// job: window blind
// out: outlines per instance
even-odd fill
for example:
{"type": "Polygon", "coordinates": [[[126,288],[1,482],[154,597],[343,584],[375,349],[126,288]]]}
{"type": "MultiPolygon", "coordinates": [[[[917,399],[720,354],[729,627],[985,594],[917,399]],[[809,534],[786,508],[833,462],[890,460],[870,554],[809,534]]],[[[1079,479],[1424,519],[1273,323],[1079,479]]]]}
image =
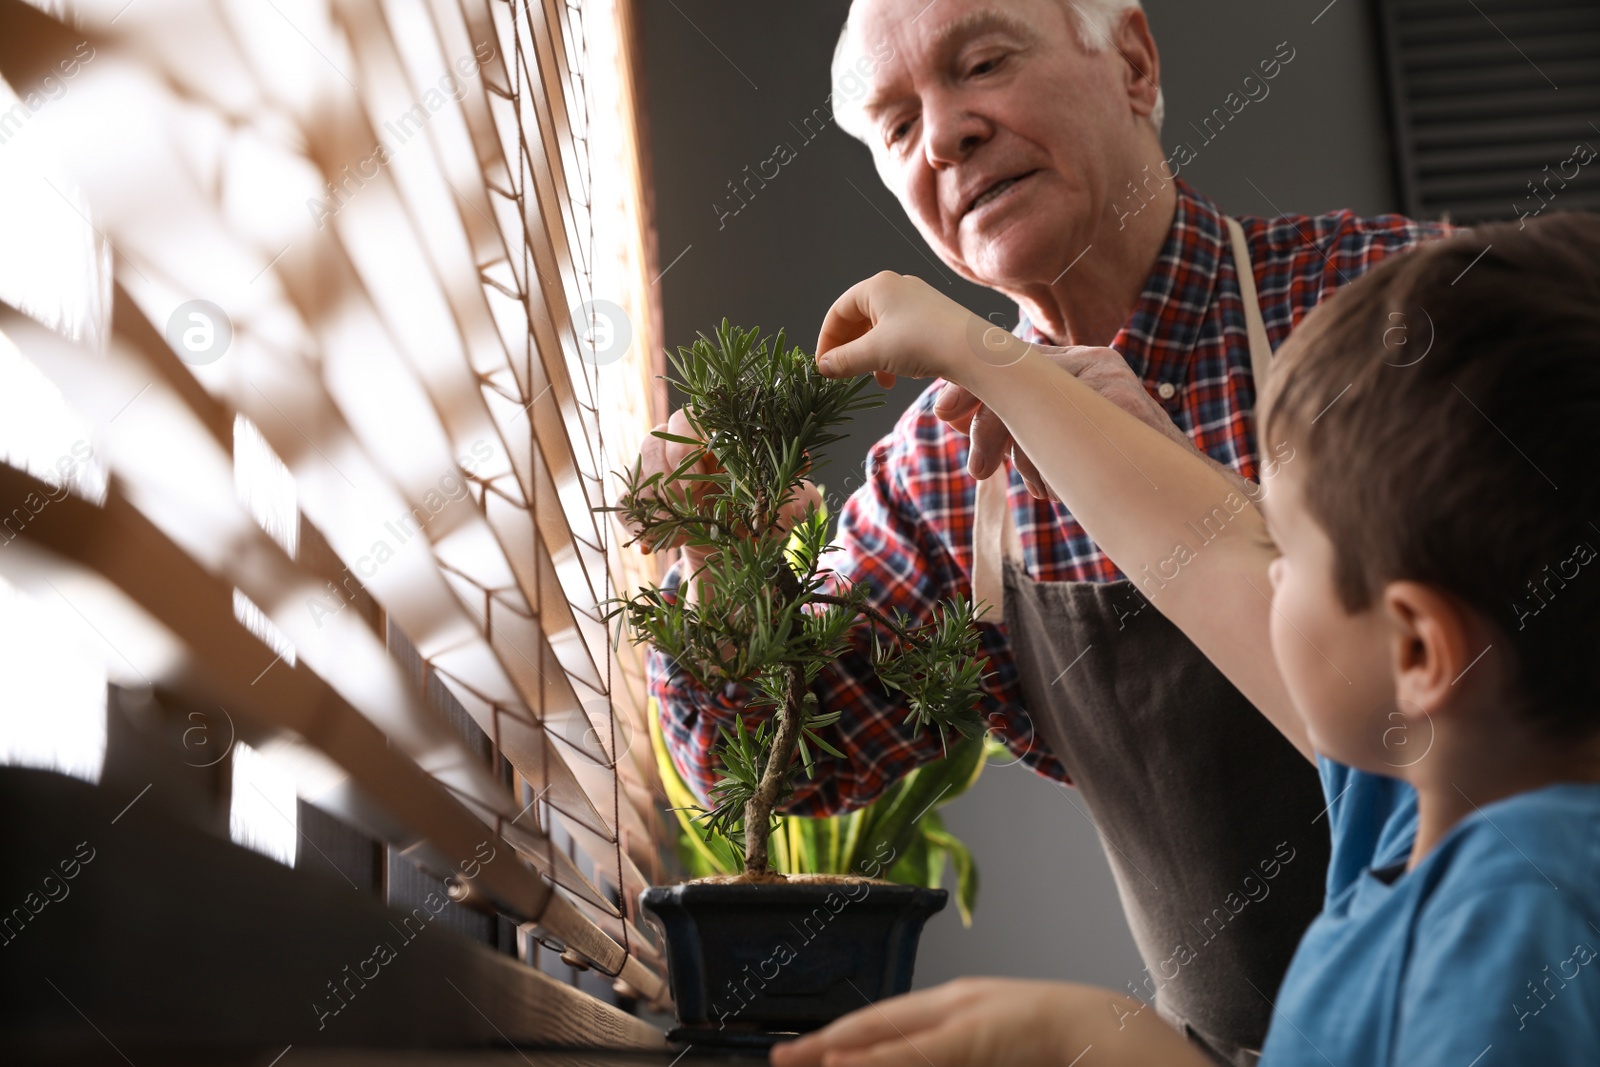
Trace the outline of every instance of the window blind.
{"type": "Polygon", "coordinates": [[[109,672],[227,708],[253,752],[290,771],[302,799],[385,840],[449,884],[452,899],[504,917],[650,1001],[665,998],[660,954],[634,923],[635,897],[655,871],[654,774],[644,732],[645,683],[637,652],[610,642],[601,603],[648,569],[595,509],[605,503],[610,471],[636,452],[654,420],[657,333],[629,73],[631,16],[624,0],[338,0],[174,4],[73,3],[57,15],[10,0],[0,3],[0,66],[57,191],[76,216],[41,243],[89,242],[91,268],[54,305],[78,309],[63,319],[6,293],[0,332],[85,424],[110,480],[99,500],[58,494],[25,454],[0,467],[0,503],[51,495],[0,554],[0,576],[41,603],[63,601],[100,636],[109,672]],[[428,698],[437,683],[493,744],[488,765],[428,698]],[[514,860],[459,876],[485,840],[514,860]],[[395,656],[390,630],[422,667],[412,672],[395,656]]]}

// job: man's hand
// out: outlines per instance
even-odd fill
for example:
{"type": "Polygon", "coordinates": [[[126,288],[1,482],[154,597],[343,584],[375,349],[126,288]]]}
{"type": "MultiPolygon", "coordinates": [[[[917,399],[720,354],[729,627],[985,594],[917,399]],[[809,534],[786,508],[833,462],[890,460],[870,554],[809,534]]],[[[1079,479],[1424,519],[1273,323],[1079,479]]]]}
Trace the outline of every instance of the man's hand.
{"type": "MultiPolygon", "coordinates": [[[[674,471],[696,450],[695,446],[655,436],[654,432],[664,432],[676,437],[694,439],[696,434],[683,410],[673,411],[667,423],[658,425],[644,443],[639,460],[642,481],[658,473],[664,476],[674,471]]],[[[687,545],[681,537],[666,548],[682,546],[684,588],[691,603],[699,596],[698,583],[690,580],[702,567],[713,551],[710,547],[687,545]]],[[[804,483],[794,498],[783,509],[783,518],[790,525],[802,520],[811,504],[821,505],[822,495],[810,481],[804,483]]],[[[697,506],[712,489],[706,482],[680,482],[662,487],[675,492],[687,487],[697,506]]],[[[713,473],[716,469],[715,459],[707,452],[687,471],[686,475],[713,473]]]]}
{"type": "MultiPolygon", "coordinates": [[[[645,440],[639,460],[640,480],[646,480],[658,474],[665,476],[678,468],[696,448],[678,441],[666,440],[655,434],[665,433],[682,438],[693,439],[695,434],[684,411],[680,409],[672,413],[667,423],[658,425],[645,440]]],[[[693,500],[698,506],[710,487],[704,482],[687,483],[679,482],[671,485],[663,485],[663,489],[677,491],[687,487],[693,500]]],[[[699,568],[709,552],[704,549],[687,549],[685,553],[685,561],[690,573],[699,568]]],[[[713,461],[707,453],[685,474],[707,474],[713,472],[713,461]]],[[[670,545],[656,547],[677,547],[683,543],[681,537],[670,545]]],[[[647,553],[651,550],[650,546],[641,544],[641,549],[647,553]]],[[[637,536],[639,531],[635,529],[629,532],[637,536]]]]}
{"type": "Polygon", "coordinates": [[[1139,1064],[1145,1067],[1203,1067],[1211,1062],[1156,1016],[1155,1010],[1139,1001],[1102,989],[1072,984],[983,978],[967,978],[865,1007],[815,1033],[772,1048],[770,1062],[777,1067],[973,1067],[1003,1064],[1012,1067],[1069,1067],[1093,1047],[1091,1062],[1102,1066],[1139,1064]]]}
{"type": "MultiPolygon", "coordinates": [[[[971,437],[968,471],[976,479],[987,478],[1000,467],[1009,454],[1031,494],[1040,499],[1059,499],[1045,483],[1031,459],[1015,445],[1010,432],[997,415],[966,388],[952,381],[943,388],[935,403],[933,414],[971,437]]],[[[1191,441],[1150,394],[1119,352],[1111,348],[1034,346],[1039,353],[1078,378],[1112,403],[1186,448],[1195,449],[1191,441]]]]}

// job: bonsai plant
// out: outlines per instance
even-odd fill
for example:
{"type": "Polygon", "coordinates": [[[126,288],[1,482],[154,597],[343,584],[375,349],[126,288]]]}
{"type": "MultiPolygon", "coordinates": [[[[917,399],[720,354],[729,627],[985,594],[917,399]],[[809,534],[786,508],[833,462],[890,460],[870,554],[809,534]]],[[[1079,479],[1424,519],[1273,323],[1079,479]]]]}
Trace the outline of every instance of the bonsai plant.
{"type": "MultiPolygon", "coordinates": [[[[769,842],[774,869],[785,875],[862,873],[870,869],[869,858],[884,855],[895,857],[882,876],[891,882],[940,889],[947,862],[955,873],[954,899],[964,926],[970,926],[979,888],[979,872],[967,846],[945,828],[938,809],[962,795],[975,783],[990,756],[1006,752],[1002,742],[987,738],[953,744],[948,757],[912,771],[867,805],[844,814],[822,817],[780,814],[769,842]]],[[[732,842],[704,825],[705,812],[669,756],[657,713],[649,712],[649,731],[655,763],[677,825],[677,859],[692,878],[734,875],[743,869],[743,856],[732,842]]]]}
{"type": "MultiPolygon", "coordinates": [[[[939,604],[925,623],[877,611],[863,586],[834,581],[822,564],[829,545],[828,519],[813,503],[796,517],[813,460],[854,412],[882,402],[863,394],[867,379],[825,379],[802,349],[724,323],[671,358],[693,437],[656,433],[689,449],[678,469],[645,477],[637,467],[626,474],[617,510],[641,544],[657,551],[679,543],[702,551],[707,562],[685,580],[698,582],[694,603],[650,586],[612,604],[611,613],[638,640],[650,641],[708,690],[734,683],[750,695],[746,709],[713,750],[722,765],[702,821],[711,832],[735,844],[744,862],[733,884],[650,890],[644,902],[666,925],[672,984],[681,1022],[704,1030],[716,1008],[715,988],[728,963],[795,926],[794,914],[811,915],[827,885],[796,886],[771,868],[775,813],[791,795],[797,774],[813,772],[815,752],[842,756],[826,737],[840,714],[822,710],[810,688],[821,670],[850,648],[858,625],[870,630],[870,652],[879,683],[902,694],[912,728],[936,730],[948,752],[952,734],[981,746],[983,727],[975,708],[984,671],[972,606],[962,598],[939,604]],[[696,899],[718,912],[709,926],[694,909],[696,899]],[[701,944],[720,931],[722,944],[701,944]]],[[[861,1003],[843,985],[885,996],[909,986],[911,961],[922,922],[944,903],[945,893],[880,883],[871,887],[885,913],[875,925],[862,903],[831,924],[825,948],[807,944],[808,962],[788,970],[809,993],[775,993],[763,984],[764,1001],[741,1002],[734,1021],[744,1031],[809,1028],[861,1003]],[[831,952],[842,980],[828,981],[820,965],[831,952]],[[874,929],[880,959],[860,956],[874,929]]]]}

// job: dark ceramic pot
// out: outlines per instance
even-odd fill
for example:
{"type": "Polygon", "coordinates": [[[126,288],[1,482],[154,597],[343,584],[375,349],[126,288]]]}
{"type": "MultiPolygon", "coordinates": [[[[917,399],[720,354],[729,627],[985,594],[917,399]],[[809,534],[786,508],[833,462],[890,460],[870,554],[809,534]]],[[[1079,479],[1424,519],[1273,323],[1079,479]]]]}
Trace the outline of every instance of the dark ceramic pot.
{"type": "Polygon", "coordinates": [[[705,1044],[759,1045],[817,1028],[868,1003],[909,991],[920,933],[928,917],[945,907],[948,892],[887,883],[840,885],[795,883],[759,885],[685,884],[647,889],[640,900],[665,934],[670,983],[680,1025],[673,1038],[705,1044]]]}

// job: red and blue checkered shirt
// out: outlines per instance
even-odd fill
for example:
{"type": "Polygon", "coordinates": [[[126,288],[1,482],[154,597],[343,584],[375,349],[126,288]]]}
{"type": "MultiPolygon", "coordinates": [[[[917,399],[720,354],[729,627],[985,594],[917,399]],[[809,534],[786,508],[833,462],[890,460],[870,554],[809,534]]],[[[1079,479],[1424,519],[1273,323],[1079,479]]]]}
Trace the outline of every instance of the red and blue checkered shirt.
{"type": "MultiPolygon", "coordinates": [[[[1179,180],[1177,209],[1169,235],[1129,321],[1111,343],[1200,451],[1255,480],[1255,400],[1243,301],[1224,217],[1213,204],[1179,180]]],[[[972,540],[976,483],[967,472],[968,438],[932,415],[937,382],[901,416],[892,432],[871,449],[866,480],[842,508],[834,551],[826,562],[840,581],[865,583],[876,607],[926,621],[935,602],[959,594],[971,598],[972,540]]],[[[1447,227],[1392,216],[1364,219],[1345,211],[1315,217],[1243,218],[1263,320],[1274,350],[1326,295],[1390,256],[1447,232],[1447,227]]],[[[943,754],[936,731],[912,734],[902,697],[883,689],[875,677],[864,641],[819,676],[813,688],[823,709],[843,712],[831,741],[847,758],[819,754],[815,777],[799,776],[788,811],[816,816],[865,805],[898,777],[943,754]]],[[[713,748],[743,703],[743,691],[730,684],[721,694],[704,691],[660,653],[651,651],[650,676],[670,754],[701,799],[717,779],[713,748]]],[[[1037,581],[1115,581],[1123,576],[1060,503],[1035,500],[1012,468],[1008,492],[1028,574],[1037,581]]],[[[1066,774],[1022,708],[1018,672],[1002,626],[981,626],[990,669],[981,708],[993,734],[1037,772],[1063,782],[1066,774]]],[[[1015,332],[1035,343],[1054,344],[1024,320],[1015,332]]]]}

